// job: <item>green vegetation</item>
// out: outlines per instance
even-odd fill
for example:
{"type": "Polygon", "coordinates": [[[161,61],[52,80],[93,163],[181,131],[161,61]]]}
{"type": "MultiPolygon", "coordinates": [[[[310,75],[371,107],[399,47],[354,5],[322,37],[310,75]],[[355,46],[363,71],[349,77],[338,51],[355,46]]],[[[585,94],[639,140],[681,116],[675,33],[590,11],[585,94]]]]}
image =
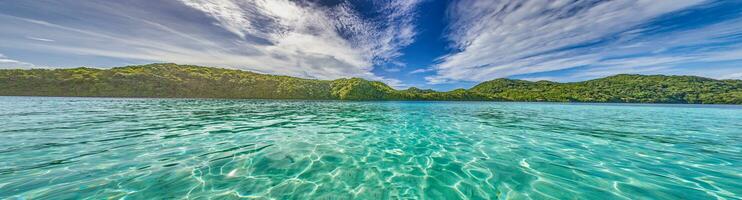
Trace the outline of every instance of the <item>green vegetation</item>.
{"type": "Polygon", "coordinates": [[[638,75],[616,75],[608,77],[581,82],[567,83],[560,83],[545,81],[534,82],[518,80],[498,79],[482,83],[470,89],[473,92],[489,94],[510,101],[541,101],[564,102],[616,102],[639,103],[669,103],[724,104],[742,104],[742,80],[717,80],[693,76],[638,75]]]}
{"type": "Polygon", "coordinates": [[[152,64],[148,65],[120,67],[106,70],[89,68],[64,69],[0,70],[0,95],[9,96],[75,96],[98,97],[151,97],[174,98],[227,98],[347,100],[475,100],[520,101],[584,102],[682,103],[729,104],[742,104],[742,80],[717,80],[693,76],[633,75],[619,75],[582,82],[560,83],[545,81],[532,82],[520,80],[500,79],[484,82],[468,90],[464,89],[442,92],[412,88],[405,90],[396,90],[381,82],[357,78],[330,80],[316,80],[261,74],[244,71],[186,65],[166,64],[152,64]]]}
{"type": "Polygon", "coordinates": [[[78,96],[101,97],[142,97],[189,98],[267,98],[290,99],[333,99],[327,91],[331,90],[330,81],[323,81],[303,79],[285,76],[264,75],[245,71],[172,64],[153,64],[149,65],[121,67],[108,70],[85,68],[46,70],[48,69],[16,70],[0,70],[0,95],[37,96],[78,96]]]}

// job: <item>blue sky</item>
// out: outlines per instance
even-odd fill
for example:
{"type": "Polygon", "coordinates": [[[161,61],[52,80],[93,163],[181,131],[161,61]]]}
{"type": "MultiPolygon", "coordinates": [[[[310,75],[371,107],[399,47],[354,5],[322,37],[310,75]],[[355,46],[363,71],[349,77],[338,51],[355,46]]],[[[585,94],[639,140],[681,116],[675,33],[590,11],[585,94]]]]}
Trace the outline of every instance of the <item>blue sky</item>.
{"type": "Polygon", "coordinates": [[[684,0],[661,1],[653,0],[574,1],[570,0],[467,0],[455,1],[409,0],[141,0],[120,1],[98,0],[35,0],[31,1],[0,1],[0,68],[63,68],[84,66],[101,68],[160,62],[214,66],[317,79],[356,77],[382,81],[398,88],[415,87],[445,90],[470,87],[478,82],[502,77],[530,80],[579,81],[623,73],[693,75],[722,79],[742,79],[742,1],[684,0]]]}

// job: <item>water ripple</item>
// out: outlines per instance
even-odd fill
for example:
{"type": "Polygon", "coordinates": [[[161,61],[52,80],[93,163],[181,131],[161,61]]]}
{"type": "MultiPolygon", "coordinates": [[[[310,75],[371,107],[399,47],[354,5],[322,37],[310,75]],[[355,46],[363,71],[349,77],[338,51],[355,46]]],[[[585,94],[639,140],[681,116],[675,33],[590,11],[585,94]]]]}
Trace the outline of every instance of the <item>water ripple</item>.
{"type": "Polygon", "coordinates": [[[365,102],[169,99],[48,98],[23,97],[0,97],[0,168],[0,199],[167,199],[246,198],[269,199],[740,199],[742,194],[742,133],[742,109],[734,107],[620,105],[457,102],[365,102]]]}

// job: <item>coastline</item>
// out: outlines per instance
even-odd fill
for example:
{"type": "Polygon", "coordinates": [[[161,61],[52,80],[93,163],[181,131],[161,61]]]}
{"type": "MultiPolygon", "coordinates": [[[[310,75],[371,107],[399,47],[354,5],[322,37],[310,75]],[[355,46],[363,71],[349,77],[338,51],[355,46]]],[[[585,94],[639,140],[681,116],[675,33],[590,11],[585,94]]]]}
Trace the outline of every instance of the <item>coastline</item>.
{"type": "Polygon", "coordinates": [[[651,103],[623,102],[570,102],[548,101],[508,101],[486,100],[349,100],[327,99],[270,99],[248,98],[209,98],[187,97],[126,97],[104,96],[26,96],[0,95],[0,98],[74,98],[99,100],[103,99],[118,100],[193,100],[238,101],[242,100],[247,101],[296,101],[319,102],[326,102],[369,103],[392,103],[396,102],[409,103],[413,103],[417,102],[422,103],[499,103],[545,104],[583,105],[604,105],[627,106],[661,106],[666,107],[681,106],[725,107],[742,108],[742,104],[714,104],[692,103],[651,103]]]}

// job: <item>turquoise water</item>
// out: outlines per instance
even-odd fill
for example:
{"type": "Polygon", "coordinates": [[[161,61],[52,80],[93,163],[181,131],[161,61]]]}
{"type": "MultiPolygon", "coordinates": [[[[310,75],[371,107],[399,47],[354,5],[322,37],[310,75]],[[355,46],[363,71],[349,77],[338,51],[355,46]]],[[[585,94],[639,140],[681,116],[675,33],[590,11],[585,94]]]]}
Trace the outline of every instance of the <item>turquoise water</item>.
{"type": "Polygon", "coordinates": [[[238,198],[277,199],[694,199],[742,199],[742,106],[632,105],[468,102],[350,102],[328,101],[124,99],[19,97],[0,97],[0,199],[103,199],[107,198],[146,199],[234,199],[238,198]]]}

